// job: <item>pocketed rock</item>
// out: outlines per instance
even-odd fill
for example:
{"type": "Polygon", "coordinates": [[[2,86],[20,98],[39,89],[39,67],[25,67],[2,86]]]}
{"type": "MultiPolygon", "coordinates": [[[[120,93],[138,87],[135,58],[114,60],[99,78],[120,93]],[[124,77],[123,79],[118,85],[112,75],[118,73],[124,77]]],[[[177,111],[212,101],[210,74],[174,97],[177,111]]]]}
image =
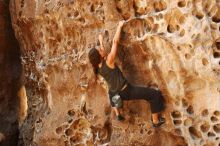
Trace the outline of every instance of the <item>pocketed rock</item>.
{"type": "Polygon", "coordinates": [[[69,0],[23,1],[10,0],[10,9],[13,27],[22,51],[22,62],[25,79],[25,84],[28,100],[28,116],[20,131],[20,138],[25,145],[46,145],[50,146],[61,145],[99,145],[103,144],[116,145],[153,145],[162,146],[167,145],[171,146],[178,145],[207,145],[211,143],[216,145],[220,142],[219,138],[218,113],[220,102],[220,61],[219,40],[220,36],[219,29],[219,2],[210,0],[205,1],[199,0],[194,1],[186,0],[134,0],[133,2],[124,0],[117,1],[101,0],[69,0]],[[159,128],[152,128],[149,104],[144,101],[126,101],[123,108],[126,120],[122,122],[115,121],[115,116],[111,111],[108,99],[107,88],[101,76],[97,82],[93,81],[95,77],[87,56],[90,49],[98,46],[98,34],[102,32],[104,36],[104,46],[109,53],[112,41],[118,22],[123,19],[127,20],[122,29],[122,34],[117,58],[117,62],[127,80],[133,84],[145,86],[157,85],[165,96],[166,109],[163,113],[168,121],[159,128]],[[178,115],[172,115],[172,111],[178,111],[178,115]],[[170,129],[179,129],[179,133],[170,129]],[[208,123],[200,127],[204,122],[208,123]],[[186,119],[191,119],[187,123],[186,119]]]}

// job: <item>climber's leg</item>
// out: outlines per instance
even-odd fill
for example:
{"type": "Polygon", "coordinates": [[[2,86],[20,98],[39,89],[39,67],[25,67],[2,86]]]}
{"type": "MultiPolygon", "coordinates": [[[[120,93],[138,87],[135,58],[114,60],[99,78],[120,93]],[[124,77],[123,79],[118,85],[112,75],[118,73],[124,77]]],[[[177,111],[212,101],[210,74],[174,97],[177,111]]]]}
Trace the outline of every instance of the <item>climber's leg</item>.
{"type": "Polygon", "coordinates": [[[152,115],[152,117],[153,123],[157,123],[161,121],[160,120],[159,114],[164,108],[163,98],[162,93],[158,90],[153,89],[151,88],[136,86],[129,84],[128,85],[124,90],[120,92],[120,95],[123,100],[127,100],[142,99],[147,100],[150,104],[152,115]]]}
{"type": "Polygon", "coordinates": [[[151,111],[152,113],[156,113],[161,112],[164,108],[163,98],[162,93],[158,90],[153,89],[151,88],[136,86],[128,84],[128,85],[124,90],[119,93],[122,99],[125,100],[143,99],[148,101],[149,102],[151,107],[151,111]]]}

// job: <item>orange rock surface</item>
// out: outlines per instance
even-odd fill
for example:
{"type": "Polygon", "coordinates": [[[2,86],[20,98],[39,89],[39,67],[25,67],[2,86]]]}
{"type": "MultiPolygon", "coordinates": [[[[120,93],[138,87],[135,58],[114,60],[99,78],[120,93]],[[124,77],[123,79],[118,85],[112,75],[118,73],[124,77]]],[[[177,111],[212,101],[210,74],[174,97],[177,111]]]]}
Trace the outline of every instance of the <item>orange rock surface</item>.
{"type": "Polygon", "coordinates": [[[191,146],[198,145],[212,146],[220,144],[220,36],[219,30],[220,14],[220,1],[216,0],[122,0],[54,0],[36,1],[10,0],[10,7],[12,24],[22,52],[21,56],[24,74],[28,106],[27,116],[20,130],[21,144],[45,146],[94,145],[110,145],[114,146],[123,145],[143,145],[166,146],[187,145],[191,146]],[[145,86],[157,86],[163,92],[166,103],[166,109],[163,113],[166,118],[166,124],[158,128],[153,128],[151,124],[149,104],[144,101],[125,101],[123,109],[126,120],[122,122],[115,121],[115,116],[111,110],[107,94],[108,89],[102,77],[95,83],[93,71],[87,57],[89,50],[93,47],[98,47],[98,34],[103,33],[105,49],[109,52],[112,41],[118,22],[123,19],[127,22],[123,26],[117,61],[126,78],[133,84],[145,86]]]}

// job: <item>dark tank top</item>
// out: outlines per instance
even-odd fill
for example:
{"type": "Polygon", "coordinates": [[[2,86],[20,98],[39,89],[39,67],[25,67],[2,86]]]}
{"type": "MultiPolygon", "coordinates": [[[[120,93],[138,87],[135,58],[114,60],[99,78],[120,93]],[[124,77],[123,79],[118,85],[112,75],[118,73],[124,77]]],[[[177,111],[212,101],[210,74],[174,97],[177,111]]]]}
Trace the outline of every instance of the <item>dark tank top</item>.
{"type": "Polygon", "coordinates": [[[126,83],[127,82],[122,73],[116,64],[114,69],[113,69],[107,66],[106,61],[103,61],[101,68],[98,69],[99,74],[105,79],[108,85],[110,91],[113,92],[119,92],[123,87],[126,83]]]}

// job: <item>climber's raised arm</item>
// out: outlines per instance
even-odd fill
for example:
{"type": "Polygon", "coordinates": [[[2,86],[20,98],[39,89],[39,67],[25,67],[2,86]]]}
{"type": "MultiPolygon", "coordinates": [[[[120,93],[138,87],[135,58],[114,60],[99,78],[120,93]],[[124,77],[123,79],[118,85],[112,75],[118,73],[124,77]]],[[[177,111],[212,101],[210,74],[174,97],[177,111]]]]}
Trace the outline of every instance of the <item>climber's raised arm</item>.
{"type": "Polygon", "coordinates": [[[101,56],[101,57],[105,58],[106,56],[106,54],[103,43],[103,37],[100,33],[99,36],[99,38],[100,48],[98,48],[99,52],[101,56]]]}
{"type": "Polygon", "coordinates": [[[116,55],[117,53],[119,40],[120,40],[121,29],[124,23],[124,21],[120,21],[117,27],[117,29],[115,35],[113,39],[112,47],[110,52],[108,56],[107,57],[106,63],[112,68],[114,68],[114,64],[116,55]]]}

